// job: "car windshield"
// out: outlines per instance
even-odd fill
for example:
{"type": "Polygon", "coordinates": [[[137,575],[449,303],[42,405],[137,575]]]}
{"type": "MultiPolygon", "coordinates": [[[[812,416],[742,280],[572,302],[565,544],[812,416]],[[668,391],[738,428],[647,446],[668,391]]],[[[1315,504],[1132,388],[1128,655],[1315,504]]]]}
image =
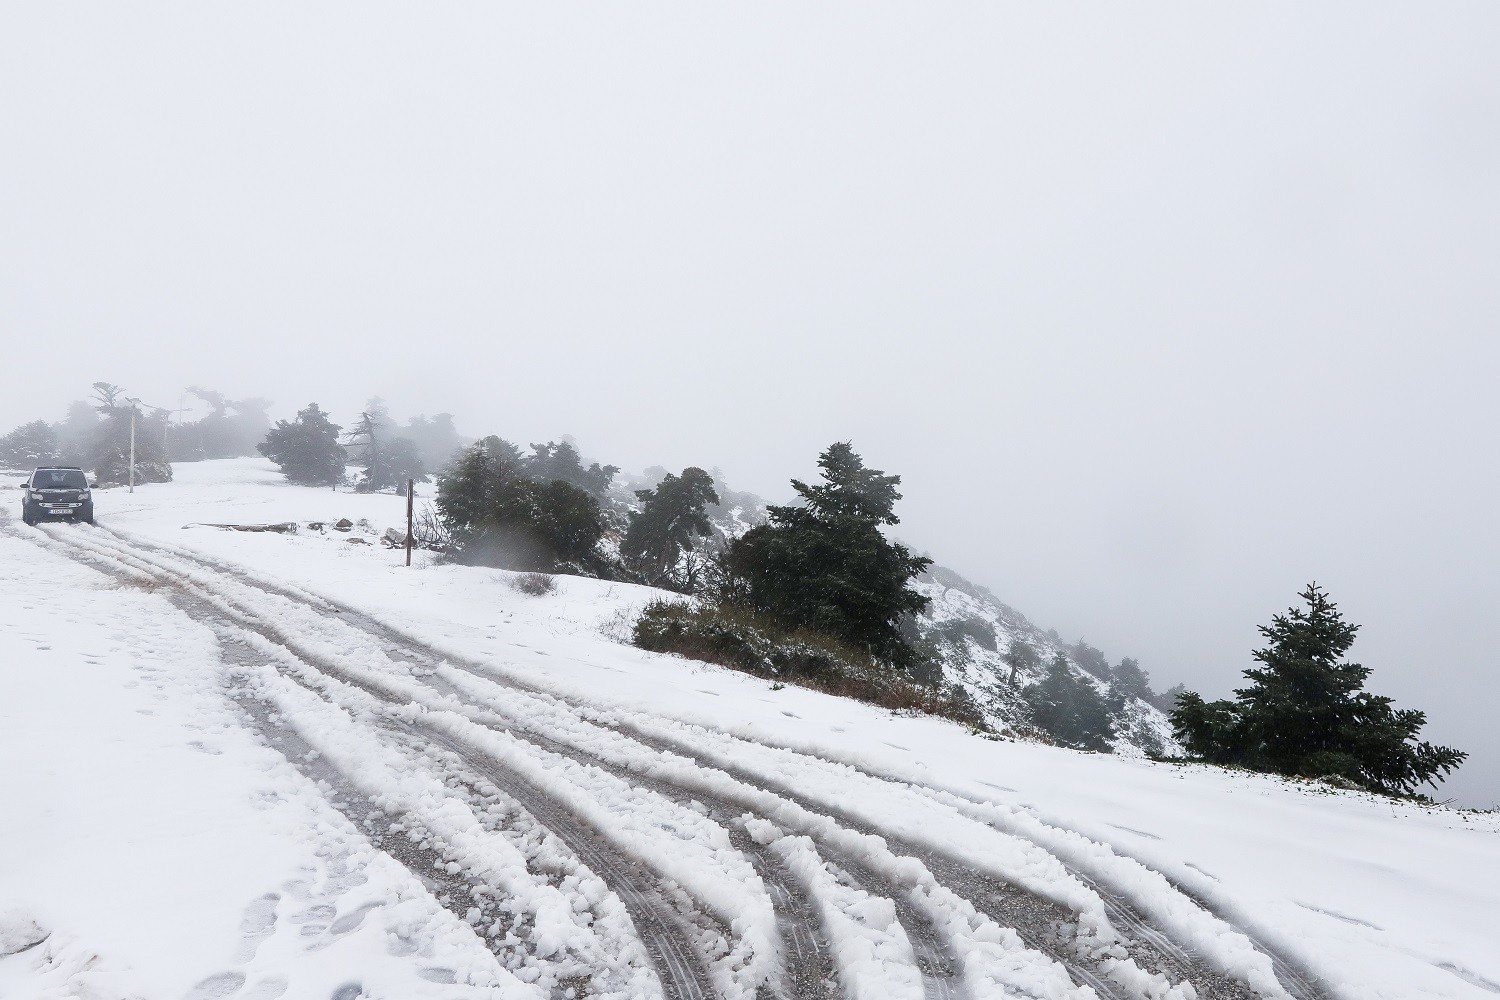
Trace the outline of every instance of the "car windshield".
{"type": "Polygon", "coordinates": [[[87,489],[87,482],[84,473],[78,470],[50,469],[39,469],[34,472],[31,481],[32,489],[87,489]]]}

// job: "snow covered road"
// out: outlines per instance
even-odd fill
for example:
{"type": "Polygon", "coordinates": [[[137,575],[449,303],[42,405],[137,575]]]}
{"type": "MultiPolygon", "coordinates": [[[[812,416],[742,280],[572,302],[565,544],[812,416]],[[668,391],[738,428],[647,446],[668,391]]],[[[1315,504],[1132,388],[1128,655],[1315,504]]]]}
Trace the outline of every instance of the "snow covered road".
{"type": "MultiPolygon", "coordinates": [[[[7,759],[64,765],[7,785],[3,826],[4,845],[79,867],[61,878],[83,905],[48,899],[48,881],[11,863],[0,869],[0,996],[321,997],[1114,997],[1130,1000],[1205,997],[1485,996],[1500,991],[1468,962],[1428,963],[1438,988],[1327,973],[1320,948],[1289,949],[1174,869],[1170,877],[1009,799],[872,758],[809,749],[563,689],[510,660],[456,645],[445,632],[392,628],[380,609],[335,599],[312,581],[107,523],[102,527],[0,525],[0,650],[6,654],[6,702],[7,759]],[[129,893],[86,883],[145,874],[183,886],[158,943],[130,932],[129,893]],[[75,798],[125,818],[158,817],[141,836],[117,842],[82,829],[96,813],[75,798]],[[241,944],[215,966],[207,932],[235,912],[241,944]],[[36,828],[78,839],[79,852],[57,851],[36,828]],[[194,929],[181,910],[201,912],[202,946],[182,947],[194,929]],[[191,732],[192,764],[169,748],[191,732]]],[[[563,630],[550,639],[533,627],[511,641],[548,660],[588,656],[563,630]]]]}

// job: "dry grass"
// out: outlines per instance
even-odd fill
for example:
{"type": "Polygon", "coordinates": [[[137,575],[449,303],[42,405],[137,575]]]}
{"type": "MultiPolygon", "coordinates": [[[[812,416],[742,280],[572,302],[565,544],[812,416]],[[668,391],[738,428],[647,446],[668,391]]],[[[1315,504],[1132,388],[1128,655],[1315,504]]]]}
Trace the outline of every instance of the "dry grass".
{"type": "Polygon", "coordinates": [[[853,698],[895,711],[937,715],[983,730],[988,728],[976,706],[936,688],[915,683],[897,669],[829,636],[804,629],[788,629],[762,615],[731,605],[690,605],[682,602],[658,601],[647,606],[637,618],[631,639],[638,647],[660,652],[667,652],[839,696],[853,698]]]}
{"type": "Polygon", "coordinates": [[[556,592],[556,584],[553,576],[541,573],[526,573],[513,578],[510,585],[513,589],[523,594],[534,597],[547,595],[556,592]]]}

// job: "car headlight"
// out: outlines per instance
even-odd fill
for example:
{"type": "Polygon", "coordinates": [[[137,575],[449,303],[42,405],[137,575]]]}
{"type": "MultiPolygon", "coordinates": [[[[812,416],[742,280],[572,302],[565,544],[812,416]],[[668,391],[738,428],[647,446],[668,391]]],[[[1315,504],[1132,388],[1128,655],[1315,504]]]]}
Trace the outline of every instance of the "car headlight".
{"type": "Polygon", "coordinates": [[[84,490],[80,495],[80,499],[83,501],[91,501],[91,490],[84,490]]]}

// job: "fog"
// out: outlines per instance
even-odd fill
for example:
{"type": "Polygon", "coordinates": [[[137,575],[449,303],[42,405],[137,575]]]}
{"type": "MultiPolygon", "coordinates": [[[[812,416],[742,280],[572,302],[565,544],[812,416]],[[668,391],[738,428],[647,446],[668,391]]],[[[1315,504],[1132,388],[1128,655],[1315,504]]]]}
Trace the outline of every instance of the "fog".
{"type": "Polygon", "coordinates": [[[384,396],[396,416],[452,411],[464,432],[528,442],[575,434],[587,457],[624,466],[721,466],[731,485],[782,499],[830,441],[850,439],[871,464],[904,476],[901,536],[1064,635],[1143,662],[1158,690],[1178,681],[1217,697],[1236,686],[1263,624],[1315,578],[1362,628],[1353,656],[1374,669],[1369,687],[1429,713],[1427,736],[1473,755],[1440,794],[1485,807],[1500,801],[1497,473],[1495,377],[1500,309],[1500,9],[1491,4],[1024,5],[1020,4],[357,5],[8,5],[0,16],[0,432],[29,419],[55,419],[96,380],[116,381],[154,405],[176,407],[190,383],[274,399],[279,417],[315,400],[348,424],[368,396],[384,396]]]}

